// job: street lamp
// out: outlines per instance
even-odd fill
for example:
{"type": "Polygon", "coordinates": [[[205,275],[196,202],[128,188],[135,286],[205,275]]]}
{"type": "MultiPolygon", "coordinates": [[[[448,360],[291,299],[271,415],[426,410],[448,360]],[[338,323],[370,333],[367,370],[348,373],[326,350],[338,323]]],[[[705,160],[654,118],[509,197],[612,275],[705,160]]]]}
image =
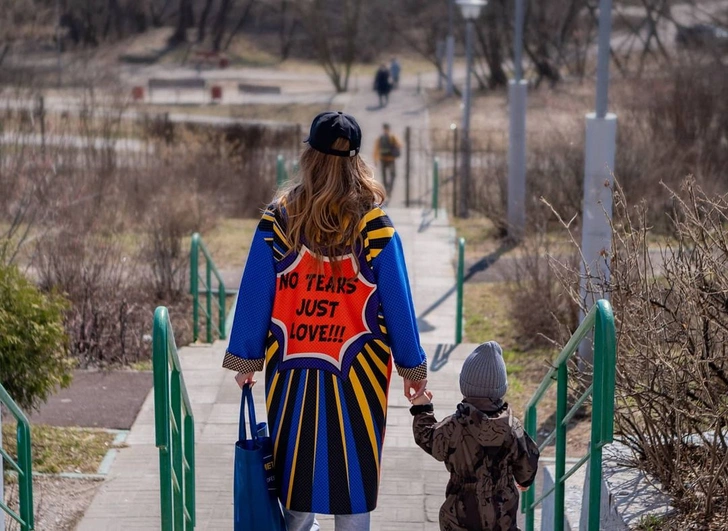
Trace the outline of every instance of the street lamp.
{"type": "MultiPolygon", "coordinates": [[[[583,258],[580,283],[580,296],[588,311],[597,300],[592,284],[598,284],[609,279],[609,268],[608,264],[611,248],[612,187],[616,148],[617,118],[615,114],[608,112],[608,99],[610,52],[612,21],[612,0],[600,0],[596,101],[596,112],[587,114],[586,119],[585,165],[582,226],[582,254],[583,258]]],[[[592,356],[590,341],[584,341],[580,346],[580,358],[590,363],[592,356]]],[[[585,316],[582,312],[580,321],[585,316]]]]}
{"type": "Polygon", "coordinates": [[[466,56],[467,60],[466,71],[466,80],[464,90],[464,104],[462,141],[463,159],[462,183],[460,187],[460,201],[459,216],[467,219],[469,212],[469,202],[471,175],[471,153],[470,130],[471,98],[471,78],[473,58],[474,36],[474,23],[479,16],[483,7],[487,6],[487,0],[456,0],[457,4],[460,8],[462,15],[466,22],[466,56]]]}
{"type": "Polygon", "coordinates": [[[449,98],[454,94],[453,71],[455,41],[453,28],[454,26],[454,0],[448,0],[448,35],[446,41],[446,50],[445,52],[447,60],[447,81],[446,94],[449,98]]]}
{"type": "Polygon", "coordinates": [[[515,7],[514,63],[515,69],[515,78],[509,82],[509,111],[510,117],[509,140],[507,224],[509,237],[513,240],[520,240],[524,234],[526,218],[525,203],[526,189],[526,115],[528,82],[523,79],[522,57],[525,14],[525,0],[516,0],[515,7]]]}

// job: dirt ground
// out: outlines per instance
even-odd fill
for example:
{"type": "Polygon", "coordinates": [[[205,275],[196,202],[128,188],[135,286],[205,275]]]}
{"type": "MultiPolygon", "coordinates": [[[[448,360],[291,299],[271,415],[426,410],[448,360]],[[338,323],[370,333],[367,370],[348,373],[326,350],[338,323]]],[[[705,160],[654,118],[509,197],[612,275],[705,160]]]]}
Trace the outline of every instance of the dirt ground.
{"type": "MultiPolygon", "coordinates": [[[[37,477],[34,481],[35,531],[72,531],[90,504],[98,488],[102,485],[102,481],[46,477],[37,477]]],[[[11,484],[6,486],[5,500],[14,508],[17,504],[17,485],[11,484]]],[[[7,531],[19,531],[19,526],[14,522],[7,521],[6,525],[7,531]]]]}

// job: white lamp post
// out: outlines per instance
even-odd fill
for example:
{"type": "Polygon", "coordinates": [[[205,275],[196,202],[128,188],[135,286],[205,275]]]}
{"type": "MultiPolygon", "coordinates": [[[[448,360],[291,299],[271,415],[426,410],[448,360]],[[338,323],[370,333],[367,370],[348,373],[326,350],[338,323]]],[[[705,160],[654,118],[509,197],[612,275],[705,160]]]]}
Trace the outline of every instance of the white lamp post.
{"type": "Polygon", "coordinates": [[[509,132],[508,197],[507,211],[508,233],[509,237],[514,240],[520,240],[524,233],[526,218],[525,206],[526,188],[526,115],[528,82],[523,79],[522,59],[525,10],[524,0],[516,0],[515,11],[514,57],[515,73],[515,78],[509,82],[509,103],[510,125],[509,132]]]}
{"type": "Polygon", "coordinates": [[[457,4],[460,8],[462,15],[466,22],[466,55],[467,59],[466,74],[466,80],[464,90],[464,103],[462,143],[463,155],[463,164],[462,179],[460,190],[460,198],[459,213],[460,217],[467,218],[469,213],[469,202],[471,175],[471,153],[470,130],[471,98],[471,77],[473,59],[474,35],[474,23],[479,16],[483,7],[487,6],[487,0],[457,0],[457,4]]]}
{"type": "MultiPolygon", "coordinates": [[[[614,169],[616,148],[617,118],[615,114],[608,112],[608,98],[611,30],[612,26],[612,0],[600,0],[596,103],[596,112],[587,114],[586,120],[585,165],[582,228],[582,250],[583,260],[580,287],[580,295],[588,311],[597,299],[591,288],[590,283],[598,284],[609,279],[608,259],[611,249],[611,231],[610,220],[612,216],[612,173],[614,169]]],[[[591,345],[589,341],[584,341],[580,346],[580,355],[583,361],[591,361],[592,357],[591,345]]],[[[582,311],[581,320],[585,316],[582,311]]]]}

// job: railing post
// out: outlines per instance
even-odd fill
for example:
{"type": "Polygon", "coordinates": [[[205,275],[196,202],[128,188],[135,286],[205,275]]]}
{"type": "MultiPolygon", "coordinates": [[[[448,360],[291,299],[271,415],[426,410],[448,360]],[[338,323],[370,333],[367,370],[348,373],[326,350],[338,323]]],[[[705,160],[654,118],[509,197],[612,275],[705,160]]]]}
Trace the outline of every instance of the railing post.
{"type": "Polygon", "coordinates": [[[283,155],[279,154],[277,157],[277,184],[278,188],[282,187],[285,182],[285,161],[283,155]]]}
{"type": "Polygon", "coordinates": [[[219,314],[218,331],[220,339],[226,339],[226,290],[224,285],[222,281],[218,281],[218,296],[219,314]]]}
{"type": "Polygon", "coordinates": [[[454,134],[453,149],[453,173],[452,178],[453,188],[453,217],[457,217],[458,211],[458,202],[457,197],[458,189],[457,185],[458,175],[458,159],[457,155],[459,146],[458,139],[458,130],[457,125],[453,123],[451,126],[454,134]]]}
{"type": "Polygon", "coordinates": [[[200,237],[199,233],[194,233],[191,240],[190,263],[190,289],[192,297],[193,315],[193,342],[198,341],[199,331],[199,249],[200,237]]]}
{"type": "Polygon", "coordinates": [[[456,313],[456,336],[455,340],[456,344],[462,343],[463,329],[463,302],[464,280],[464,265],[465,239],[461,237],[458,241],[458,254],[457,277],[457,290],[456,313]]]}
{"type": "MultiPolygon", "coordinates": [[[[535,510],[533,504],[535,497],[535,482],[529,488],[523,495],[522,507],[525,508],[526,522],[525,531],[534,531],[535,524],[534,519],[535,510]]],[[[537,440],[537,409],[535,405],[529,408],[526,412],[525,423],[525,431],[535,440],[537,440]]]]}
{"type": "Polygon", "coordinates": [[[168,370],[169,365],[168,356],[169,342],[167,325],[168,313],[166,308],[160,306],[155,311],[153,333],[153,366],[154,388],[155,426],[155,442],[159,451],[161,527],[162,531],[173,531],[173,514],[172,509],[173,497],[171,456],[170,447],[169,391],[168,370]]]}
{"type": "MultiPolygon", "coordinates": [[[[4,501],[4,459],[0,456],[0,501],[4,501]]],[[[0,531],[5,531],[5,512],[0,509],[0,531]]],[[[0,405],[0,448],[2,448],[2,408],[0,405]]],[[[2,134],[1,127],[0,128],[0,134],[2,134]]]]}
{"type": "Polygon", "coordinates": [[[591,456],[589,462],[589,488],[588,531],[598,531],[600,524],[601,493],[602,483],[602,447],[613,440],[613,423],[616,350],[613,315],[609,303],[599,299],[594,331],[594,352],[592,425],[590,446],[591,456]]]}
{"type": "Polygon", "coordinates": [[[212,312],[212,272],[209,258],[206,257],[206,311],[207,315],[206,324],[206,337],[207,343],[213,343],[212,312]]]}
{"type": "Polygon", "coordinates": [[[405,206],[409,208],[410,206],[410,188],[411,166],[411,127],[407,126],[405,130],[405,201],[405,206]]]}
{"type": "Polygon", "coordinates": [[[185,440],[184,444],[185,450],[185,458],[191,470],[185,476],[185,492],[186,498],[185,503],[191,519],[191,528],[194,529],[196,522],[196,496],[195,491],[196,487],[195,466],[195,451],[194,420],[190,412],[187,412],[185,420],[185,440]]]}
{"type": "Polygon", "coordinates": [[[568,376],[568,366],[566,361],[558,367],[557,386],[557,398],[555,426],[556,431],[555,450],[555,476],[554,480],[555,484],[554,501],[554,530],[564,530],[565,483],[563,477],[565,473],[566,443],[566,428],[563,421],[566,414],[567,408],[568,376]]]}
{"type": "Polygon", "coordinates": [[[439,159],[435,156],[433,164],[433,182],[432,205],[432,209],[434,213],[434,217],[437,218],[438,217],[439,195],[439,159]]]}
{"type": "Polygon", "coordinates": [[[172,466],[177,487],[173,501],[174,521],[174,525],[175,531],[184,529],[184,510],[185,494],[184,467],[182,449],[182,434],[183,426],[180,375],[176,368],[171,371],[171,411],[173,419],[173,427],[171,435],[171,448],[172,466]]]}

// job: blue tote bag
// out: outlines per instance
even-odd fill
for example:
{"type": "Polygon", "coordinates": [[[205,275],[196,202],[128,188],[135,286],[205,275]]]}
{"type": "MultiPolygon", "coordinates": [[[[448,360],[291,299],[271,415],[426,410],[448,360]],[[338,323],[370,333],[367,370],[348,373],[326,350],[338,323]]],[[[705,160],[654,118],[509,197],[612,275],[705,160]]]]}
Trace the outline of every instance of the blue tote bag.
{"type": "Polygon", "coordinates": [[[286,527],[280,504],[278,500],[273,469],[272,442],[267,433],[267,423],[256,423],[252,391],[247,384],[243,389],[240,411],[239,432],[239,439],[235,446],[234,495],[234,531],[285,531],[286,527]],[[245,420],[246,410],[251,430],[250,439],[248,439],[245,420]]]}

